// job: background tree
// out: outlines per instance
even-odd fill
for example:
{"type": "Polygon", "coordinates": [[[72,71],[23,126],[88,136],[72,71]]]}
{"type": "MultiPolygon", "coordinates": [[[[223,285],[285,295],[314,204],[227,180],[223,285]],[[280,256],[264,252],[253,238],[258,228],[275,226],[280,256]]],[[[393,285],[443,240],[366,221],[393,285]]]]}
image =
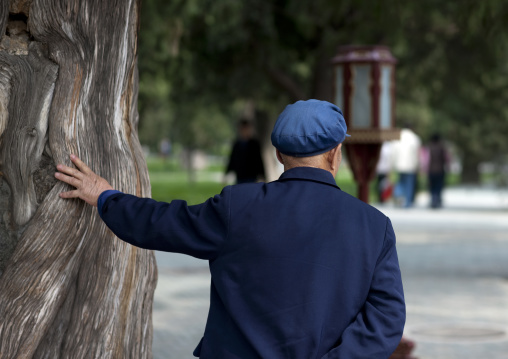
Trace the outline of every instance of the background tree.
{"type": "Polygon", "coordinates": [[[508,85],[507,68],[508,55],[506,41],[505,19],[508,12],[508,6],[501,1],[490,0],[481,3],[470,1],[455,3],[429,2],[416,4],[412,17],[403,21],[404,30],[408,38],[404,47],[399,49],[399,56],[403,65],[398,73],[400,87],[398,93],[398,98],[407,111],[400,111],[406,118],[417,124],[419,130],[425,137],[437,129],[458,148],[463,164],[462,181],[467,182],[479,182],[478,164],[484,161],[494,161],[508,152],[508,143],[504,134],[508,131],[506,91],[502,91],[508,85]],[[417,13],[424,13],[426,21],[415,21],[417,13]]]}
{"type": "Polygon", "coordinates": [[[53,178],[56,162],[70,165],[69,154],[75,153],[117,189],[142,196],[150,196],[147,171],[137,136],[137,80],[136,45],[140,3],[136,0],[101,1],[97,0],[18,0],[0,2],[0,27],[3,31],[0,46],[0,155],[1,167],[0,190],[0,352],[1,358],[151,358],[152,327],[151,322],[152,302],[156,279],[156,269],[153,253],[130,246],[115,238],[98,217],[97,210],[79,200],[61,200],[57,194],[68,189],[53,178]]]}
{"type": "MultiPolygon", "coordinates": [[[[332,72],[329,63],[339,45],[356,44],[379,44],[389,46],[399,61],[397,69],[397,121],[413,123],[424,138],[438,129],[459,148],[464,167],[464,181],[478,181],[477,165],[508,151],[508,144],[503,135],[508,124],[504,117],[508,107],[505,96],[507,58],[504,20],[508,11],[508,5],[499,0],[450,2],[437,1],[411,2],[396,1],[388,3],[377,0],[360,0],[344,1],[322,0],[303,2],[294,0],[248,1],[223,0],[217,1],[198,0],[163,2],[156,0],[146,0],[140,44],[141,82],[153,78],[149,74],[163,68],[157,81],[172,83],[163,100],[168,105],[169,113],[184,112],[188,114],[183,120],[193,122],[194,113],[214,104],[214,110],[235,116],[232,105],[254,102],[261,119],[260,127],[265,143],[269,143],[267,133],[276,117],[287,103],[305,98],[331,99],[332,72]],[[159,57],[153,57],[151,43],[146,37],[158,33],[159,57]],[[198,98],[201,106],[194,106],[198,98]]],[[[149,103],[142,90],[140,101],[142,112],[142,131],[151,120],[144,112],[149,103]]]]}

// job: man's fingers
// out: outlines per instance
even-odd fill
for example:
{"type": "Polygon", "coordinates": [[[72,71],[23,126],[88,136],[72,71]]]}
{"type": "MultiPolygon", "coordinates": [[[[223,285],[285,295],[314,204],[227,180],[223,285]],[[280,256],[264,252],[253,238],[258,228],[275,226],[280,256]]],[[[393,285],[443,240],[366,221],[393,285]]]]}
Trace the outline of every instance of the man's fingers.
{"type": "Polygon", "coordinates": [[[90,168],[74,154],[71,154],[70,157],[71,160],[76,166],[80,171],[86,174],[92,172],[90,168]]]}
{"type": "MultiPolygon", "coordinates": [[[[79,185],[81,182],[82,181],[72,176],[68,176],[63,173],[57,172],[56,174],[55,172],[55,177],[59,180],[71,185],[75,187],[79,187],[79,185]]],[[[74,171],[79,172],[79,171],[74,170],[74,171]]]]}
{"type": "Polygon", "coordinates": [[[74,191],[62,192],[59,194],[61,198],[79,198],[78,190],[72,190],[74,191]]]}
{"type": "Polygon", "coordinates": [[[61,172],[73,177],[80,179],[82,179],[84,175],[78,170],[74,168],[59,164],[58,166],[57,164],[57,169],[61,172]]]}

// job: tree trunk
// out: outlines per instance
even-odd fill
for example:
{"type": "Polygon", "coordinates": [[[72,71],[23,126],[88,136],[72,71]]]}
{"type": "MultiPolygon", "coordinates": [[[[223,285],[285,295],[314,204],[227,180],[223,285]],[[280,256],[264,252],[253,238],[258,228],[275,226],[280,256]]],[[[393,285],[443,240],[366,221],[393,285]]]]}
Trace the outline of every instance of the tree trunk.
{"type": "Polygon", "coordinates": [[[69,154],[75,153],[96,172],[107,179],[115,189],[141,196],[151,196],[146,166],[137,136],[137,79],[136,46],[140,1],[136,0],[2,0],[0,4],[0,28],[2,36],[0,48],[0,358],[150,358],[152,337],[152,304],[157,275],[153,252],[139,249],[120,241],[107,229],[98,216],[96,209],[78,200],[62,200],[57,195],[70,187],[54,180],[55,165],[60,162],[70,165],[69,154]]]}
{"type": "Polygon", "coordinates": [[[283,171],[283,166],[278,161],[275,154],[275,149],[271,142],[271,133],[276,120],[275,116],[270,116],[266,111],[260,110],[255,114],[258,134],[260,140],[263,162],[265,170],[265,180],[268,182],[273,181],[278,179],[283,171]]]}
{"type": "Polygon", "coordinates": [[[467,153],[464,157],[462,166],[461,181],[464,184],[478,184],[481,182],[480,175],[478,168],[480,161],[476,159],[471,155],[467,153]]]}

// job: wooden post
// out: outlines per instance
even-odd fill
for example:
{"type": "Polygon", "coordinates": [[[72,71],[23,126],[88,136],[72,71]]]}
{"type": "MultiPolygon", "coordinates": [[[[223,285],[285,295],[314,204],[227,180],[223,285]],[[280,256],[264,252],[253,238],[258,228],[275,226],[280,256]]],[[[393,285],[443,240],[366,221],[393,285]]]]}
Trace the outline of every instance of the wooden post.
{"type": "Polygon", "coordinates": [[[362,144],[352,143],[348,144],[346,141],[345,145],[350,167],[358,186],[358,198],[364,202],[369,203],[369,183],[374,178],[376,166],[380,155],[381,144],[379,143],[362,144]]]}

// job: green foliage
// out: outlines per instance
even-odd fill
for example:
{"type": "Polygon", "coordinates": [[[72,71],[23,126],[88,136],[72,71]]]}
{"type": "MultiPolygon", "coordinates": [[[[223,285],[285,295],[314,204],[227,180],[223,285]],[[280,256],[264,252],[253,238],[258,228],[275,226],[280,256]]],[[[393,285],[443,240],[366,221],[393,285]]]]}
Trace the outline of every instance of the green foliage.
{"type": "Polygon", "coordinates": [[[228,108],[209,100],[201,79],[199,74],[193,72],[196,60],[192,53],[180,45],[184,30],[182,22],[198,10],[194,1],[178,2],[163,2],[155,0],[146,0],[143,4],[139,42],[139,64],[140,82],[139,101],[140,123],[139,133],[141,142],[155,149],[162,138],[167,138],[190,149],[201,148],[216,153],[233,135],[233,116],[228,108]]]}
{"type": "Polygon", "coordinates": [[[140,137],[147,143],[164,135],[189,147],[213,148],[215,143],[225,143],[233,134],[233,125],[243,102],[252,100],[273,119],[288,102],[303,98],[331,99],[332,72],[329,63],[339,45],[356,44],[379,44],[389,46],[397,59],[397,118],[399,122],[412,122],[425,140],[433,131],[439,131],[459,149],[467,168],[474,168],[481,161],[494,158],[508,151],[508,142],[505,135],[508,131],[508,92],[504,91],[508,84],[507,25],[508,3],[500,0],[428,1],[324,0],[307,1],[289,0],[256,1],[218,0],[145,0],[143,4],[139,45],[140,91],[140,137]]]}
{"type": "MultiPolygon", "coordinates": [[[[218,173],[208,170],[197,173],[198,181],[192,182],[188,181],[188,176],[185,170],[179,166],[178,162],[173,160],[165,162],[161,158],[148,157],[147,162],[150,178],[152,197],[159,201],[170,202],[175,199],[187,201],[191,205],[201,203],[219,193],[224,185],[212,177],[218,173]]],[[[223,169],[218,172],[222,173],[223,169]]]]}
{"type": "Polygon", "coordinates": [[[506,26],[502,19],[507,14],[508,8],[503,2],[493,0],[480,2],[467,1],[459,2],[419,2],[414,4],[414,9],[406,8],[406,12],[414,18],[410,21],[404,21],[403,26],[407,27],[404,38],[398,43],[405,45],[396,49],[396,55],[401,61],[397,70],[399,113],[400,118],[414,123],[424,138],[436,131],[442,132],[446,138],[454,143],[462,156],[466,170],[463,177],[466,181],[479,179],[476,169],[478,162],[495,159],[501,153],[508,151],[508,145],[505,134],[508,130],[506,91],[502,91],[508,84],[507,64],[506,26]],[[415,18],[419,12],[425,21],[415,18]]]}

